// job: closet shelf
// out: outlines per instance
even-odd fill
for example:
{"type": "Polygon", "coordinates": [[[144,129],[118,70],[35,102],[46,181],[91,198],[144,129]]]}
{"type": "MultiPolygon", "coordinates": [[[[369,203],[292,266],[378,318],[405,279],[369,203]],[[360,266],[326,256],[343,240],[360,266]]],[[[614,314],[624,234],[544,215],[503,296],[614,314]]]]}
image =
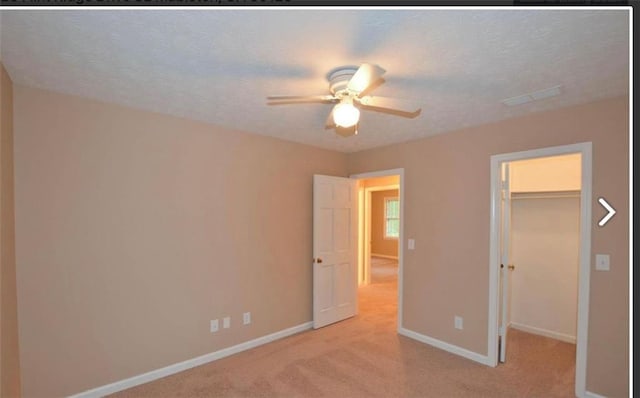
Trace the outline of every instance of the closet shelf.
{"type": "Polygon", "coordinates": [[[581,197],[581,190],[566,190],[564,191],[542,191],[520,192],[511,192],[511,199],[539,199],[558,198],[562,198],[581,197]]]}

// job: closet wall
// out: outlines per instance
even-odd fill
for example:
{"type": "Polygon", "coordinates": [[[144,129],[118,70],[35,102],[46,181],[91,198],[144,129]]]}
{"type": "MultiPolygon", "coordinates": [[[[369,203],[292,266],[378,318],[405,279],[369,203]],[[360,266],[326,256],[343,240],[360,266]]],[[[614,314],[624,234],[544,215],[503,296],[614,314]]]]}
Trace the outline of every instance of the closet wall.
{"type": "Polygon", "coordinates": [[[580,201],[580,155],[563,156],[515,162],[510,164],[512,195],[511,254],[512,262],[516,267],[511,276],[511,327],[574,343],[576,335],[579,253],[580,201]]]}

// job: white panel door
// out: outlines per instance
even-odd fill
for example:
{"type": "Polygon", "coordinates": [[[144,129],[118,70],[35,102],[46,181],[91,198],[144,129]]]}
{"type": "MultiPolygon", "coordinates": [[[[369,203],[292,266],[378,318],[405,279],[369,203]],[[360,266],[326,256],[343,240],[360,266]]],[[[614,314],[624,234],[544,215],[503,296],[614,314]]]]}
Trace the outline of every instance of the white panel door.
{"type": "Polygon", "coordinates": [[[354,316],[357,312],[357,221],[358,201],[356,180],[346,178],[318,175],[314,175],[313,208],[313,316],[314,329],[354,316]]]}
{"type": "Polygon", "coordinates": [[[510,276],[514,266],[510,264],[510,254],[511,214],[511,198],[509,168],[509,163],[503,163],[502,176],[502,211],[501,218],[502,222],[501,227],[501,276],[500,327],[499,361],[504,363],[506,360],[507,341],[508,327],[510,323],[510,276]]]}

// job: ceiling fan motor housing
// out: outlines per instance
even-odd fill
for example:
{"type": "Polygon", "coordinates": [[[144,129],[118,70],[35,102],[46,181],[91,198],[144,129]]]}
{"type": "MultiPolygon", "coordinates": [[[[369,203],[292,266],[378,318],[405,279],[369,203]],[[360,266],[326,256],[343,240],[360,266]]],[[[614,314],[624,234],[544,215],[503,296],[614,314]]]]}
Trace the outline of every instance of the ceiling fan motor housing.
{"type": "Polygon", "coordinates": [[[334,69],[327,74],[327,78],[330,84],[329,87],[331,93],[337,96],[340,96],[340,94],[346,94],[347,86],[350,80],[357,71],[359,67],[355,66],[342,66],[334,69]]]}

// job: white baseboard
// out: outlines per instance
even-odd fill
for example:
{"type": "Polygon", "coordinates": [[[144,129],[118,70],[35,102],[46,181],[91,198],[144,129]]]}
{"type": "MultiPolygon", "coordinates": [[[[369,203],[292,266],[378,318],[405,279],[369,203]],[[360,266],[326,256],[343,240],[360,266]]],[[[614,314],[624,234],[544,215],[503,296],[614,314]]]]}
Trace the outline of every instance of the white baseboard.
{"type": "Polygon", "coordinates": [[[201,365],[253,348],[269,343],[312,328],[314,322],[309,322],[283,330],[223,349],[178,363],[106,385],[79,393],[68,398],[95,398],[100,397],[117,392],[186,370],[201,365]]]}
{"type": "Polygon", "coordinates": [[[526,332],[543,336],[574,344],[576,344],[576,336],[574,336],[544,329],[526,325],[512,322],[508,325],[515,329],[526,332]]]}
{"type": "Polygon", "coordinates": [[[587,398],[605,398],[607,397],[598,394],[587,391],[586,390],[584,397],[587,398]]]}
{"type": "Polygon", "coordinates": [[[393,256],[385,255],[381,254],[371,253],[371,256],[374,257],[384,258],[398,260],[398,256],[393,256]]]}
{"type": "Polygon", "coordinates": [[[418,333],[404,328],[399,328],[398,333],[402,335],[427,344],[451,353],[480,363],[491,367],[488,357],[462,348],[418,333]]]}

